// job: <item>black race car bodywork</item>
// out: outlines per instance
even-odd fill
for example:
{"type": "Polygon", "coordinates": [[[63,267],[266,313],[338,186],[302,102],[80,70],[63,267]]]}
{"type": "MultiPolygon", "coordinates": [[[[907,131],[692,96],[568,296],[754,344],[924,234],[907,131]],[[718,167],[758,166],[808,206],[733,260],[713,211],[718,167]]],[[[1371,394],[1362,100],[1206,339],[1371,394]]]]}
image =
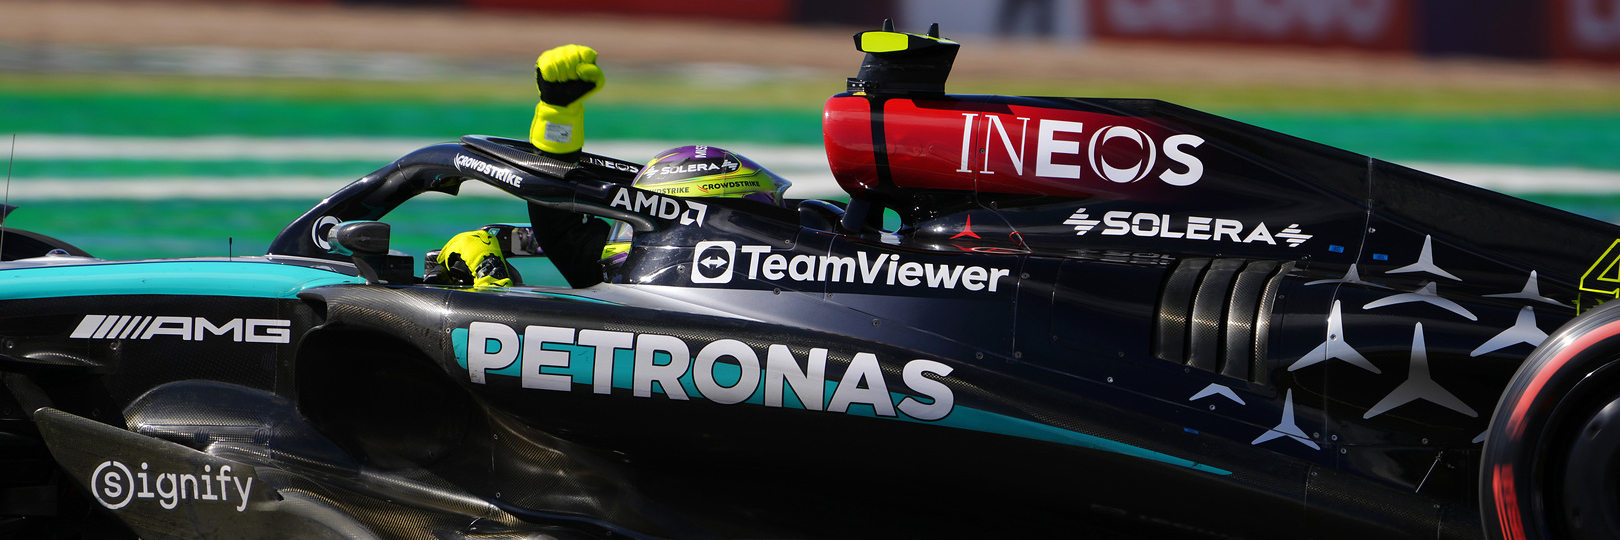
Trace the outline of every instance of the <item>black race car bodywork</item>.
{"type": "MultiPolygon", "coordinates": [[[[947,95],[942,87],[956,44],[928,36],[874,32],[856,36],[867,57],[860,76],[825,106],[828,161],[852,200],[779,207],[748,200],[669,196],[629,186],[638,165],[588,154],[571,163],[542,156],[520,141],[475,136],[418,150],[340,190],[288,226],[264,257],[114,262],[47,252],[60,241],[8,242],[0,275],[0,368],[4,373],[0,531],[170,538],[478,538],[1039,537],[1113,533],[1251,538],[1613,537],[1616,431],[1602,425],[1615,412],[1619,314],[1596,305],[1620,291],[1620,228],[1160,101],[947,95]],[[532,205],[629,222],[637,232],[628,260],[599,286],[467,289],[419,284],[411,257],[386,250],[386,213],[423,191],[455,192],[466,180],[484,182],[532,205]],[[898,214],[902,227],[883,231],[883,212],[898,214]]],[[[525,229],[499,228],[509,256],[533,255],[525,229]]]]}

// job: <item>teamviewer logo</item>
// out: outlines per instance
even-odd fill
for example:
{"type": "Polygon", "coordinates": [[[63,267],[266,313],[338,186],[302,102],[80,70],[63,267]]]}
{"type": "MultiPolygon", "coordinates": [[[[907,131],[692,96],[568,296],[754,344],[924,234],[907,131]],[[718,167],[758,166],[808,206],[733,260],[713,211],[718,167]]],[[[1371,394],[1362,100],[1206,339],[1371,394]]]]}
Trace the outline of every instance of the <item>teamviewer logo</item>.
{"type": "Polygon", "coordinates": [[[736,245],[733,241],[704,241],[698,243],[694,249],[694,257],[692,262],[691,281],[695,283],[730,283],[732,276],[731,268],[735,259],[736,245]]]}

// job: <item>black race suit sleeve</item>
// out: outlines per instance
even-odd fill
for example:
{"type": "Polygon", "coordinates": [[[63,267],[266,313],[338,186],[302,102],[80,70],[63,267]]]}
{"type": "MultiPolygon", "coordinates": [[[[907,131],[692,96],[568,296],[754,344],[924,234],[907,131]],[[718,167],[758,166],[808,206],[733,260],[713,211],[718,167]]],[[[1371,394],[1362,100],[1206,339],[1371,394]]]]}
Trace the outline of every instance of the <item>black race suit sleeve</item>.
{"type": "Polygon", "coordinates": [[[611,227],[606,221],[578,213],[528,204],[530,220],[537,242],[549,259],[573,288],[584,288],[604,281],[604,271],[601,262],[602,253],[611,227]]]}

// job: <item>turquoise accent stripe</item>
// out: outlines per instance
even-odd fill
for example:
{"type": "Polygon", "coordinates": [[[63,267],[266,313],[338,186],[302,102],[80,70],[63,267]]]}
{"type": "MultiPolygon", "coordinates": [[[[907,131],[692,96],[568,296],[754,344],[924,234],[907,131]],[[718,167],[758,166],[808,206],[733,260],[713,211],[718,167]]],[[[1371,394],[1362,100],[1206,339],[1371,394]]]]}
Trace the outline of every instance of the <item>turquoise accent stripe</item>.
{"type": "MultiPolygon", "coordinates": [[[[1049,442],[1112,453],[1159,462],[1223,476],[1233,474],[1226,470],[1163,453],[1100,437],[1027,420],[967,407],[956,407],[944,418],[933,421],[922,421],[902,415],[894,417],[878,416],[871,404],[854,404],[844,413],[849,415],[936,425],[953,428],[1049,442]]],[[[550,366],[542,368],[542,373],[570,376],[575,385],[592,385],[593,379],[594,347],[549,343],[543,349],[570,353],[569,365],[565,368],[550,366]]],[[[633,383],[634,356],[632,350],[618,349],[613,354],[613,388],[631,391],[633,383]]],[[[452,346],[458,366],[467,370],[469,331],[465,328],[452,329],[452,346]]],[[[741,377],[740,366],[718,362],[714,365],[716,382],[724,385],[735,384],[741,377]]],[[[508,366],[484,371],[487,376],[498,375],[516,377],[522,376],[522,361],[519,355],[508,366]]],[[[689,370],[678,379],[686,394],[693,398],[703,398],[692,379],[693,371],[689,370]]],[[[791,390],[784,392],[783,407],[803,410],[807,408],[791,390]]],[[[742,403],[763,405],[763,386],[742,403]]],[[[824,399],[828,399],[835,394],[837,382],[829,380],[825,382],[824,399]]],[[[672,360],[668,354],[660,352],[655,355],[654,364],[666,365],[672,360]]],[[[891,402],[897,405],[909,395],[890,391],[891,402]]],[[[652,392],[667,395],[660,383],[654,383],[652,392]]],[[[497,352],[487,349],[491,344],[485,342],[486,352],[497,352]]],[[[524,337],[518,336],[520,347],[524,337]]]]}
{"type": "MultiPolygon", "coordinates": [[[[459,367],[464,370],[468,370],[468,356],[469,334],[470,332],[468,328],[456,328],[452,330],[451,339],[452,351],[459,367]]],[[[495,372],[493,371],[486,371],[486,374],[495,372]]],[[[486,353],[489,352],[486,343],[486,353]]],[[[519,364],[517,361],[513,364],[519,364]]]]}
{"type": "Polygon", "coordinates": [[[0,300],[109,295],[194,295],[291,299],[304,290],[320,286],[365,282],[362,278],[318,269],[266,262],[238,261],[136,261],[128,262],[26,268],[0,271],[0,300]]]}

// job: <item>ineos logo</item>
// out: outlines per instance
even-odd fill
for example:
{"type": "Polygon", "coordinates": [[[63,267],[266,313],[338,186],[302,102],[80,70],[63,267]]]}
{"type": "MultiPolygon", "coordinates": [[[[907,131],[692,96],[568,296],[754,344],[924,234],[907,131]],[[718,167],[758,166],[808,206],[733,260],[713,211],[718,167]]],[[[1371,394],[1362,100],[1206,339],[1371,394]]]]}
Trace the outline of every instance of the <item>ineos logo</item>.
{"type": "Polygon", "coordinates": [[[1091,136],[1088,152],[1091,168],[1113,183],[1128,183],[1142,180],[1154,167],[1157,157],[1156,149],[1148,135],[1143,130],[1122,126],[1110,126],[1097,131],[1091,136]],[[1134,142],[1139,149],[1147,155],[1132,168],[1116,168],[1110,165],[1102,153],[1109,141],[1118,138],[1124,138],[1134,142]]]}
{"type": "Polygon", "coordinates": [[[1204,161],[1187,151],[1197,148],[1206,142],[1201,136],[1190,134],[1171,134],[1160,140],[1142,129],[1121,125],[1105,125],[1089,131],[1086,123],[1048,118],[1016,117],[1005,123],[999,115],[983,114],[985,120],[979,121],[980,113],[963,113],[962,151],[957,172],[989,175],[1004,173],[1026,176],[1026,163],[1034,161],[1034,176],[1078,180],[1098,177],[1112,183],[1135,183],[1154,176],[1167,185],[1181,187],[1195,184],[1203,177],[1204,161]],[[1034,156],[1028,156],[1030,131],[1034,131],[1034,156]],[[1129,167],[1119,167],[1121,161],[1129,162],[1134,153],[1135,163],[1129,167]],[[977,169],[973,166],[974,156],[980,156],[977,169]],[[1084,173],[1088,165],[1092,174],[1084,173]],[[1108,155],[1115,158],[1111,164],[1108,155]]]}

